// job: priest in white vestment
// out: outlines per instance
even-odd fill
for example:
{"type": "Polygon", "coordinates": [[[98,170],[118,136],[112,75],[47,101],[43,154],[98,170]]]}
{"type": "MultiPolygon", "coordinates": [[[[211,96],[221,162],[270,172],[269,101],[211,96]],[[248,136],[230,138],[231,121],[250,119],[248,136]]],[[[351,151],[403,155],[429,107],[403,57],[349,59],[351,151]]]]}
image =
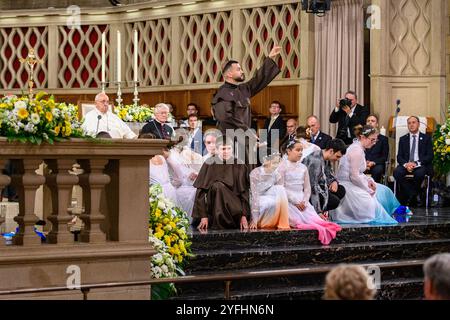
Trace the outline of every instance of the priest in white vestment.
{"type": "Polygon", "coordinates": [[[95,100],[96,108],[86,114],[82,126],[83,131],[88,135],[95,137],[101,132],[107,132],[112,138],[121,139],[134,139],[138,137],[118,116],[109,110],[109,97],[103,92],[96,95],[95,100]]]}

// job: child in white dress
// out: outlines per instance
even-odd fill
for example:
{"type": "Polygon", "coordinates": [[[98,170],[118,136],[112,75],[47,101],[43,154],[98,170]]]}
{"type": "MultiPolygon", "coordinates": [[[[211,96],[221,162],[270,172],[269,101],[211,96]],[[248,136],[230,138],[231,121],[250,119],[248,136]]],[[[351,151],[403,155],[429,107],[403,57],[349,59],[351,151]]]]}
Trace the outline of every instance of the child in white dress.
{"type": "Polygon", "coordinates": [[[278,169],[284,181],[284,185],[287,195],[289,203],[289,222],[291,227],[303,230],[317,230],[319,233],[319,239],[323,245],[327,245],[336,237],[336,233],[341,230],[340,226],[334,223],[325,221],[320,218],[316,212],[313,206],[308,202],[311,194],[311,188],[309,180],[309,175],[306,166],[299,161],[302,157],[302,145],[300,141],[296,140],[289,143],[286,148],[287,154],[287,159],[283,159],[278,169]]]}
{"type": "Polygon", "coordinates": [[[275,154],[264,158],[263,166],[254,169],[250,174],[251,198],[251,207],[252,219],[250,225],[250,230],[261,229],[290,229],[289,222],[288,201],[282,178],[279,172],[276,170],[280,163],[280,154],[275,154]]]}

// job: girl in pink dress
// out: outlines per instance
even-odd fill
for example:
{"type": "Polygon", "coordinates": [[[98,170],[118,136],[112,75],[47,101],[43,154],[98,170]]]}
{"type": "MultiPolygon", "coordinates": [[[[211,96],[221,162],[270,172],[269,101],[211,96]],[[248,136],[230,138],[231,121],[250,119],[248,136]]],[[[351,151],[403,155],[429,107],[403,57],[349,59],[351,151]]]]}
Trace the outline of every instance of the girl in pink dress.
{"type": "Polygon", "coordinates": [[[291,227],[303,230],[317,230],[319,233],[319,239],[323,245],[327,245],[336,237],[336,233],[341,230],[340,226],[334,223],[322,220],[316,212],[313,206],[308,202],[311,194],[311,189],[307,167],[300,162],[302,155],[302,144],[298,141],[292,141],[287,146],[287,157],[283,160],[278,169],[283,179],[283,183],[286,191],[289,203],[289,222],[291,227]]]}

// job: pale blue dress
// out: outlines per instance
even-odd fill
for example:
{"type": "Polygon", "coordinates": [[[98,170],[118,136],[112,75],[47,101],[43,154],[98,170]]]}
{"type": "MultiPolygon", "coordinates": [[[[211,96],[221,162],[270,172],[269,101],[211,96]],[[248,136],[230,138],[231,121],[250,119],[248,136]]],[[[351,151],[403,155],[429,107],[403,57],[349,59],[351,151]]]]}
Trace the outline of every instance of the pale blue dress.
{"type": "Polygon", "coordinates": [[[376,192],[374,195],[372,190],[367,186],[371,179],[364,174],[366,167],[366,162],[364,150],[359,141],[355,140],[353,144],[348,147],[346,155],[340,161],[337,177],[339,184],[343,185],[346,190],[346,194],[340,205],[337,209],[330,211],[330,215],[333,221],[342,224],[397,224],[398,222],[391,216],[400,205],[400,204],[390,189],[383,185],[377,184],[376,192]]]}

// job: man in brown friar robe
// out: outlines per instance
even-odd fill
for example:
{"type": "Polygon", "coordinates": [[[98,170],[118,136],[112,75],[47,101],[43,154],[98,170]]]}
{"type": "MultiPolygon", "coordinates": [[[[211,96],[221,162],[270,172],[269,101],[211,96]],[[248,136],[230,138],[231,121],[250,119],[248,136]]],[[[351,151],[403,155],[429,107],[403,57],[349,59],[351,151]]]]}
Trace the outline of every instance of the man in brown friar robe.
{"type": "MultiPolygon", "coordinates": [[[[274,46],[269,55],[264,61],[262,67],[258,70],[253,78],[247,82],[243,83],[245,76],[239,62],[232,60],[227,62],[222,71],[225,82],[218,90],[212,101],[212,110],[217,122],[218,129],[225,135],[227,130],[233,130],[242,129],[244,132],[251,128],[251,113],[250,98],[254,96],[262,90],[280,73],[280,69],[273,59],[280,53],[282,47],[274,46]]],[[[254,133],[249,135],[257,141],[258,139],[254,133]]],[[[240,155],[239,158],[243,160],[240,155]]]]}
{"type": "Polygon", "coordinates": [[[250,215],[249,194],[249,174],[247,165],[243,164],[237,164],[233,156],[232,140],[226,139],[221,139],[224,137],[217,137],[216,148],[217,154],[206,161],[203,165],[194,184],[197,189],[192,216],[194,226],[198,224],[197,228],[201,231],[205,231],[209,228],[218,230],[227,229],[248,229],[248,219],[250,215]]]}

